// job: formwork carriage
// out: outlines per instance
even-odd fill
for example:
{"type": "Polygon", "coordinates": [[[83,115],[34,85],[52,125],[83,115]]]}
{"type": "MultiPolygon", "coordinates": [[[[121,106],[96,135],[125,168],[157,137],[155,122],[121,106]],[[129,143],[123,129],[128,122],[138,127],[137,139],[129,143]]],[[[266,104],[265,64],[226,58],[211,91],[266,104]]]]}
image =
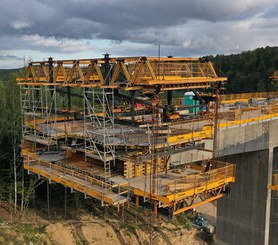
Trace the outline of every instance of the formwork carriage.
{"type": "MultiPolygon", "coordinates": [[[[139,202],[154,203],[155,210],[160,207],[172,210],[174,215],[206,200],[213,200],[221,196],[221,192],[229,182],[234,182],[234,165],[212,161],[213,168],[205,172],[201,162],[212,157],[211,151],[205,151],[203,140],[213,138],[214,120],[210,117],[195,119],[180,116],[174,109],[172,90],[194,90],[196,97],[203,99],[196,89],[214,89],[227,78],[218,78],[211,63],[197,59],[129,57],[111,58],[106,54],[104,59],[54,61],[51,57],[47,62],[33,62],[28,66],[24,77],[17,79],[22,91],[21,95],[23,122],[23,134],[22,151],[24,158],[24,167],[29,171],[84,193],[101,201],[102,205],[108,204],[118,206],[130,200],[131,195],[139,202]],[[185,160],[171,161],[172,156],[185,154],[195,150],[197,164],[189,164],[185,160]],[[164,93],[168,100],[162,104],[160,96],[164,93]],[[201,151],[206,152],[206,157],[200,156],[201,151]]],[[[202,109],[207,102],[215,102],[217,98],[208,94],[199,106],[202,109]]]]}

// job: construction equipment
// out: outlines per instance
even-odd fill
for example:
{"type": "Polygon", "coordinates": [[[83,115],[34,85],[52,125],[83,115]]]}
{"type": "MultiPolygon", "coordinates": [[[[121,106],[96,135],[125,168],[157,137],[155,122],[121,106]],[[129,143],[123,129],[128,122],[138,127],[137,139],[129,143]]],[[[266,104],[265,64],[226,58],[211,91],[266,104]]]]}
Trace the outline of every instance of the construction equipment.
{"type": "Polygon", "coordinates": [[[207,103],[206,110],[211,114],[209,102],[217,104],[219,100],[219,89],[228,78],[217,76],[211,62],[192,58],[121,57],[112,59],[107,53],[103,59],[61,60],[56,61],[51,58],[47,61],[31,62],[27,68],[24,76],[17,79],[21,90],[21,105],[23,121],[23,131],[22,152],[24,159],[24,168],[31,172],[81,192],[99,200],[102,205],[120,206],[134,198],[137,207],[147,202],[153,204],[154,213],[157,214],[159,208],[167,209],[170,216],[178,214],[194,207],[221,197],[226,185],[235,181],[235,165],[221,162],[216,159],[211,159],[212,169],[204,173],[204,162],[213,156],[212,151],[206,151],[207,158],[197,154],[194,164],[187,164],[183,161],[172,161],[171,158],[186,155],[188,151],[200,151],[205,149],[204,139],[216,138],[218,127],[222,125],[217,120],[218,105],[214,107],[213,117],[203,117],[203,114],[195,115],[196,119],[182,116],[176,111],[172,91],[177,90],[192,90],[202,102],[201,106],[207,103]],[[162,94],[167,94],[167,102],[163,106],[161,98],[162,94]],[[174,171],[175,166],[181,167],[180,171],[174,171]]]}
{"type": "Polygon", "coordinates": [[[194,222],[194,224],[198,226],[200,230],[208,232],[209,234],[213,234],[215,231],[215,227],[213,225],[209,224],[209,222],[199,213],[197,218],[194,222]]]}

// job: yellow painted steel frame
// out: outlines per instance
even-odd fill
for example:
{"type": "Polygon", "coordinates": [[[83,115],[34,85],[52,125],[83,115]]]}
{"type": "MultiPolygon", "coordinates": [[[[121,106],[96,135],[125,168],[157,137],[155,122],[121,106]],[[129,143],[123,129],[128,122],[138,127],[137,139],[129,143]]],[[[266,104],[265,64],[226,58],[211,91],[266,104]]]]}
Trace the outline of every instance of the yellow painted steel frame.
{"type": "MultiPolygon", "coordinates": [[[[210,138],[212,138],[213,132],[213,127],[209,125],[203,126],[203,130],[199,131],[195,131],[190,133],[180,135],[170,136],[167,139],[168,144],[172,145],[190,142],[192,139],[196,140],[200,140],[210,138]]],[[[273,114],[264,115],[257,117],[239,120],[230,121],[219,123],[218,126],[219,129],[224,128],[242,125],[251,123],[256,122],[268,120],[275,118],[278,118],[278,113],[271,113],[273,114]]],[[[265,108],[268,109],[267,105],[265,108]]]]}
{"type": "Polygon", "coordinates": [[[224,195],[221,192],[222,188],[219,188],[218,193],[214,196],[208,198],[200,202],[194,203],[192,205],[181,208],[177,210],[174,210],[173,215],[177,215],[181,213],[191,209],[194,208],[195,208],[206,203],[211,202],[218,199],[222,197],[224,195]]]}
{"type": "Polygon", "coordinates": [[[82,184],[75,181],[73,177],[70,181],[62,177],[63,176],[62,173],[67,173],[71,176],[76,176],[84,180],[89,183],[93,183],[101,185],[108,185],[112,187],[111,185],[106,183],[102,181],[75,171],[70,169],[65,168],[37,158],[36,154],[24,151],[26,155],[24,155],[24,169],[28,170],[43,177],[47,179],[53,180],[54,182],[59,183],[65,186],[81,192],[87,195],[95,198],[102,201],[107,204],[114,205],[114,201],[110,198],[106,196],[101,192],[96,190],[93,190],[82,184]],[[49,166],[53,170],[57,170],[60,174],[59,176],[53,172],[48,172],[44,171],[37,167],[29,165],[30,160],[33,162],[37,162],[41,165],[49,166]]]}
{"type": "Polygon", "coordinates": [[[129,57],[125,58],[109,58],[109,64],[115,67],[111,73],[112,79],[106,84],[99,65],[103,63],[103,59],[82,60],[52,61],[51,65],[48,61],[36,62],[31,62],[26,69],[25,76],[17,79],[19,85],[48,86],[60,86],[110,88],[119,88],[129,90],[133,90],[144,89],[148,91],[156,88],[156,85],[161,85],[161,91],[167,90],[201,88],[209,88],[217,82],[223,82],[228,79],[225,77],[218,77],[213,67],[211,62],[207,62],[196,59],[178,58],[163,58],[159,59],[150,57],[129,57]],[[122,83],[120,77],[123,73],[126,82],[122,83]]]}
{"type": "Polygon", "coordinates": [[[26,163],[24,163],[24,169],[31,171],[31,172],[39,175],[47,179],[53,180],[55,182],[61,184],[65,186],[81,192],[85,194],[93,197],[99,200],[103,200],[104,202],[109,204],[113,204],[113,200],[104,196],[103,195],[103,194],[85,187],[80,184],[72,182],[74,181],[69,181],[64,179],[60,176],[50,173],[48,173],[37,168],[31,166],[26,163]]]}
{"type": "Polygon", "coordinates": [[[191,133],[181,135],[171,136],[170,136],[167,138],[167,142],[171,145],[173,145],[179,143],[186,143],[192,141],[192,139],[197,140],[205,139],[207,138],[211,138],[213,133],[213,129],[212,126],[204,126],[202,131],[195,131],[191,133]]]}
{"type": "Polygon", "coordinates": [[[220,128],[224,128],[238,125],[247,124],[249,123],[261,121],[273,119],[278,117],[278,113],[273,113],[271,114],[265,115],[253,118],[232,121],[220,123],[218,127],[220,128]]]}
{"type": "Polygon", "coordinates": [[[169,194],[165,195],[160,195],[147,192],[137,188],[130,188],[135,196],[139,196],[158,201],[163,204],[164,207],[168,207],[175,203],[182,201],[189,197],[193,197],[197,195],[212,192],[227,185],[228,183],[235,182],[235,164],[228,164],[227,166],[199,174],[188,176],[175,181],[177,183],[186,180],[190,183],[192,183],[192,186],[187,188],[187,190],[175,191],[169,191],[169,194]],[[177,193],[172,193],[176,191],[177,193]],[[187,179],[185,178],[190,177],[187,179]]]}

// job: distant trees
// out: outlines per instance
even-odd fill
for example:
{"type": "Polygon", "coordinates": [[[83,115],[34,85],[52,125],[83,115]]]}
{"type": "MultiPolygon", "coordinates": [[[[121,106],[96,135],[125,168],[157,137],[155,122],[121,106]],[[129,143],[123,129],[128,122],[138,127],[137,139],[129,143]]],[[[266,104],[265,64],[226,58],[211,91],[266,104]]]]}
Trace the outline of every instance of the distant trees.
{"type": "Polygon", "coordinates": [[[20,178],[22,171],[22,165],[20,159],[20,151],[21,131],[20,98],[19,88],[16,83],[16,78],[17,74],[16,72],[9,75],[9,82],[1,82],[0,87],[0,177],[2,182],[1,185],[1,197],[5,199],[10,202],[14,201],[14,207],[16,212],[17,205],[18,187],[18,182],[22,182],[20,178]]]}
{"type": "Polygon", "coordinates": [[[228,80],[225,93],[232,93],[255,92],[272,91],[278,88],[271,82],[269,78],[278,67],[278,47],[266,47],[264,48],[259,48],[252,51],[248,51],[237,54],[225,55],[207,56],[208,59],[213,62],[217,73],[220,76],[227,76],[228,80]]]}

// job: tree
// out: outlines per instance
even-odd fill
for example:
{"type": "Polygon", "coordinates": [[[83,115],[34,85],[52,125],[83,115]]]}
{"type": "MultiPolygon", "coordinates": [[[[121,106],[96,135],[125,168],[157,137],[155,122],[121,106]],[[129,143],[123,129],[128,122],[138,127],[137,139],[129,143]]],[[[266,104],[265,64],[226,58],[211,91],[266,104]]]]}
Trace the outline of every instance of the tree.
{"type": "Polygon", "coordinates": [[[0,99],[1,103],[0,122],[0,130],[1,134],[0,138],[1,154],[1,171],[4,178],[9,177],[5,183],[9,184],[13,183],[13,188],[14,192],[13,199],[11,193],[9,193],[9,200],[14,199],[14,209],[16,212],[17,206],[18,180],[22,170],[22,165],[20,161],[20,150],[21,132],[21,128],[20,99],[20,94],[19,89],[16,83],[16,79],[17,73],[10,76],[9,82],[2,83],[0,99]]]}
{"type": "Polygon", "coordinates": [[[20,159],[20,153],[21,129],[20,94],[18,86],[15,78],[17,74],[14,74],[10,80],[9,86],[6,86],[6,106],[5,115],[7,120],[5,120],[6,123],[5,128],[7,143],[11,150],[10,163],[12,167],[13,171],[14,187],[14,207],[16,212],[17,206],[17,196],[18,186],[17,184],[19,175],[19,171],[22,171],[22,165],[20,159]]]}
{"type": "Polygon", "coordinates": [[[225,93],[231,93],[254,92],[272,91],[276,89],[272,84],[269,78],[278,67],[278,47],[266,47],[264,48],[259,48],[252,51],[246,51],[239,54],[224,55],[208,56],[207,58],[213,62],[217,73],[220,76],[228,76],[225,93]]]}

